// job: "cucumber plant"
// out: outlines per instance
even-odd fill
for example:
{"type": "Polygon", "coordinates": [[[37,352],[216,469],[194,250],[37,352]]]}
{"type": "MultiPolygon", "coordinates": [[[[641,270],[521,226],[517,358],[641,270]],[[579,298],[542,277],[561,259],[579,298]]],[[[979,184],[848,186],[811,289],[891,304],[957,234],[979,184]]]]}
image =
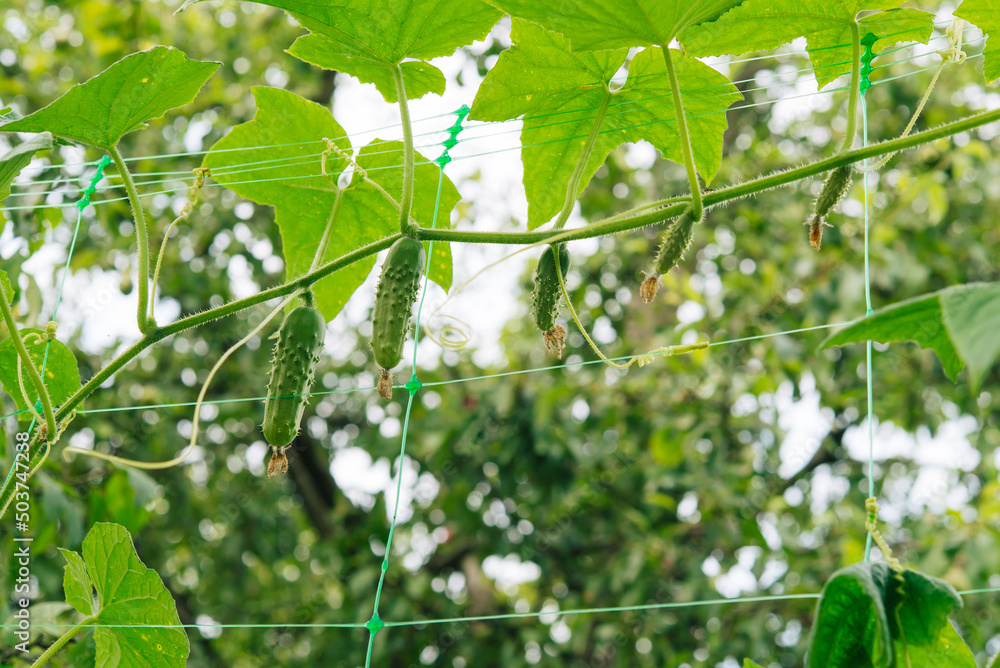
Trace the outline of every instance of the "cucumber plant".
{"type": "MultiPolygon", "coordinates": [[[[309,293],[309,304],[291,309],[278,333],[262,427],[273,453],[268,476],[288,468],[284,452],[297,433],[316,374],[325,329],[374,268],[376,255],[388,249],[373,305],[371,349],[380,374],[375,390],[387,401],[392,396],[392,370],[400,364],[426,262],[424,242],[436,243],[433,280],[447,290],[451,282],[450,243],[546,245],[537,267],[531,310],[547,349],[562,357],[567,331],[556,320],[561,297],[582,331],[565,283],[571,242],[661,226],[663,238],[652,270],[638,290],[643,302],[653,302],[661,276],[678,264],[691,244],[693,227],[711,210],[770,189],[829,173],[809,224],[811,245],[819,249],[826,216],[849,189],[855,164],[964,133],[1000,120],[1000,110],[986,111],[875,145],[855,149],[859,100],[871,66],[862,62],[861,49],[929,39],[934,16],[895,2],[830,4],[814,0],[672,0],[662,3],[570,0],[557,5],[519,0],[448,0],[444,4],[410,0],[354,12],[347,0],[322,5],[268,0],[258,3],[282,8],[307,30],[287,51],[304,62],[371,82],[387,103],[398,105],[402,139],[355,147],[329,109],[288,91],[260,86],[252,91],[257,115],[233,129],[206,153],[196,186],[207,177],[258,203],[274,207],[287,272],[282,282],[235,301],[160,322],[151,305],[172,227],[168,227],[151,277],[148,219],[119,143],[173,109],[192,102],[220,64],[195,60],[169,46],[157,46],[128,56],[24,118],[6,109],[0,113],[0,131],[34,134],[0,160],[0,193],[8,194],[10,183],[37,152],[51,150],[56,142],[75,143],[115,165],[132,210],[137,270],[136,339],[82,383],[73,353],[50,332],[18,327],[14,293],[3,274],[0,301],[9,338],[0,344],[0,380],[25,416],[38,422],[16,468],[0,487],[0,506],[5,510],[72,423],[79,406],[146,350],[176,335],[275,300],[285,300],[220,359],[211,373],[290,302],[309,293]],[[502,53],[478,90],[468,118],[484,122],[519,120],[529,229],[509,232],[451,228],[447,223],[459,196],[443,169],[416,153],[408,101],[445,90],[445,75],[430,61],[485,37],[504,13],[510,14],[513,46],[502,53]],[[731,80],[698,58],[772,49],[804,36],[819,86],[830,84],[833,64],[848,63],[850,74],[845,135],[836,154],[736,184],[704,190],[719,170],[728,108],[743,97],[731,80]],[[625,142],[646,141],[685,170],[681,193],[565,230],[581,193],[609,154],[625,142]],[[571,124],[551,121],[569,109],[587,112],[571,124]],[[624,86],[614,80],[624,69],[628,75],[624,86]]],[[[949,336],[926,341],[954,365],[972,365],[978,380],[999,353],[968,334],[989,330],[991,309],[1000,298],[977,292],[972,303],[945,293],[899,307],[935,313],[949,336]]],[[[864,336],[917,337],[895,311],[864,323],[864,336]]],[[[965,0],[957,12],[989,32],[997,27],[990,0],[965,0]]],[[[1000,78],[996,43],[990,41],[983,61],[988,82],[1000,78]]],[[[660,350],[674,355],[709,348],[704,341],[660,350]]],[[[181,216],[194,215],[195,190],[181,216]]],[[[198,439],[196,408],[190,448],[198,439]]],[[[862,576],[885,579],[873,569],[862,576]]],[[[79,203],[86,209],[92,188],[79,203]]]]}

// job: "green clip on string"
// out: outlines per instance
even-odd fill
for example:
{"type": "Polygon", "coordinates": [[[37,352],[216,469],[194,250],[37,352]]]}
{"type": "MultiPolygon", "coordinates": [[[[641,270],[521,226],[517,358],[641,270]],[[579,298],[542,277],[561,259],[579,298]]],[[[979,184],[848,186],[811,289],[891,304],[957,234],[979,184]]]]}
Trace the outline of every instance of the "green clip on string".
{"type": "MultiPolygon", "coordinates": [[[[417,375],[416,359],[420,328],[420,319],[429,280],[430,270],[433,260],[433,240],[428,242],[427,263],[425,270],[423,290],[418,304],[414,326],[413,360],[410,380],[404,386],[408,393],[407,403],[404,415],[401,442],[396,475],[396,492],[393,512],[380,571],[380,575],[376,591],[372,618],[363,626],[370,632],[365,664],[366,668],[370,668],[375,635],[387,624],[379,617],[379,606],[386,574],[388,570],[392,543],[397,522],[410,414],[417,391],[423,386],[417,375]]],[[[444,168],[451,160],[450,151],[458,142],[458,136],[463,128],[463,123],[470,110],[466,104],[455,111],[456,121],[448,130],[449,137],[442,143],[444,148],[442,153],[434,162],[439,166],[439,178],[431,225],[432,229],[436,227],[439,211],[444,175],[444,168]]]]}
{"type": "MultiPolygon", "coordinates": [[[[77,218],[72,238],[68,250],[62,278],[56,300],[50,320],[55,321],[66,283],[67,277],[70,271],[70,266],[82,221],[83,211],[90,203],[90,198],[96,190],[97,184],[103,177],[104,170],[111,160],[107,154],[97,164],[97,168],[89,184],[75,205],[78,209],[77,218]]],[[[46,341],[42,357],[41,374],[44,379],[51,339],[46,341]]],[[[2,487],[6,489],[10,482],[16,467],[13,461],[2,487]]],[[[33,417],[28,428],[29,434],[34,429],[36,421],[33,417]]],[[[52,438],[56,435],[48,435],[48,438],[52,438]]],[[[37,408],[41,404],[36,404],[37,408]]]]}
{"type": "MultiPolygon", "coordinates": [[[[868,339],[866,357],[867,403],[869,447],[868,478],[869,498],[875,498],[874,468],[873,401],[873,386],[872,341],[868,339]]],[[[871,86],[870,75],[872,71],[872,62],[877,54],[873,53],[873,45],[877,39],[872,33],[867,33],[861,41],[864,46],[864,52],[861,58],[861,76],[860,89],[863,126],[863,147],[868,146],[868,119],[865,93],[871,86]]],[[[869,209],[869,172],[865,171],[863,175],[864,201],[864,261],[866,317],[873,313],[871,296],[869,239],[870,216],[869,209]]],[[[864,556],[865,562],[869,562],[873,537],[870,531],[867,535],[864,556]]]]}

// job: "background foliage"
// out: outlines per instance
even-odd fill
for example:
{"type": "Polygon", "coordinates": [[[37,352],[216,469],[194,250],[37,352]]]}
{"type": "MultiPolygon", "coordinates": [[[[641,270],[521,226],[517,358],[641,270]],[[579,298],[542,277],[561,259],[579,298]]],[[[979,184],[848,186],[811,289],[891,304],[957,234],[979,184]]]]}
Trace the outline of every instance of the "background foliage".
{"type": "MultiPolygon", "coordinates": [[[[383,598],[382,618],[394,620],[710,599],[737,594],[816,593],[832,571],[861,559],[864,543],[865,468],[845,442],[864,421],[864,346],[818,351],[823,331],[711,349],[623,374],[595,365],[471,382],[423,392],[411,418],[406,473],[417,500],[399,532],[383,598]],[[811,404],[823,422],[805,436],[790,416],[811,404]],[[506,586],[493,578],[518,566],[537,578],[506,586]]],[[[386,407],[373,392],[345,392],[373,386],[365,326],[338,328],[315,390],[342,390],[314,402],[285,480],[264,478],[259,403],[219,403],[195,463],[151,476],[84,461],[53,461],[34,480],[36,601],[62,601],[62,559],[55,547],[78,550],[91,523],[113,521],[131,530],[141,560],[163,578],[184,623],[327,623],[367,621],[388,525],[383,488],[338,485],[328,465],[333,456],[368,457],[387,472],[397,454],[401,395],[386,407]]],[[[859,184],[814,253],[802,227],[819,184],[813,181],[714,210],[697,230],[692,252],[651,307],[638,304],[637,285],[655,247],[656,229],[602,240],[593,254],[575,252],[570,282],[584,322],[598,332],[608,354],[625,354],[695,335],[720,340],[852,319],[864,311],[859,184]]],[[[177,16],[168,2],[10,0],[2,14],[0,100],[33,111],[132,51],[168,43],[194,58],[224,63],[193,104],[124,139],[125,156],[151,156],[209,146],[255,112],[250,85],[279,85],[327,107],[337,92],[337,78],[282,53],[302,31],[277,10],[233,3],[207,3],[177,16]]],[[[876,475],[893,549],[904,562],[961,589],[999,584],[997,370],[973,393],[964,374],[951,384],[933,353],[897,343],[876,354],[876,415],[926,442],[947,444],[960,424],[977,457],[968,462],[938,452],[920,462],[903,450],[879,462],[876,475]]],[[[389,629],[377,635],[373,665],[733,665],[747,655],[764,665],[800,665],[815,603],[804,601],[681,608],[653,613],[600,614],[389,629]]],[[[996,212],[1000,196],[994,127],[898,156],[878,178],[872,245],[873,300],[877,306],[960,283],[1000,278],[996,212]]],[[[185,313],[232,299],[246,277],[263,289],[281,281],[280,242],[270,207],[238,208],[241,199],[221,188],[210,189],[168,252],[161,288],[185,313]]],[[[833,152],[844,126],[842,95],[801,114],[784,102],[731,110],[718,183],[726,184],[833,152]]],[[[212,361],[264,315],[256,310],[176,337],[128,366],[87,404],[88,409],[190,401],[212,361]]],[[[356,665],[364,662],[365,634],[340,629],[191,630],[191,666],[356,665]]],[[[20,266],[29,253],[66,247],[69,209],[54,205],[39,212],[10,212],[0,265],[21,289],[19,320],[40,327],[49,312],[40,295],[53,277],[51,262],[20,266]]],[[[173,457],[190,431],[191,408],[94,413],[77,418],[70,441],[113,448],[121,456],[152,460],[173,457]]],[[[583,217],[602,216],[683,188],[683,168],[621,149],[612,153],[583,196],[583,217]]],[[[133,299],[134,250],[127,203],[98,206],[73,256],[74,279],[111,272],[133,299]]],[[[421,375],[424,383],[541,366],[549,362],[526,311],[530,277],[522,281],[523,316],[509,321],[501,340],[504,358],[487,369],[475,364],[470,350],[446,355],[421,375]]],[[[924,128],[996,104],[977,65],[968,64],[943,76],[920,122],[924,128]]],[[[869,93],[870,135],[898,135],[927,83],[928,72],[874,87],[869,93]]],[[[259,396],[265,383],[270,344],[262,339],[233,357],[213,383],[210,398],[259,396]]],[[[745,62],[730,75],[755,103],[795,90],[805,58],[745,62]]],[[[954,619],[983,664],[1000,646],[997,598],[970,596],[954,619]]],[[[86,342],[70,336],[85,379],[130,338],[86,342]]],[[[111,317],[107,306],[121,295],[95,291],[67,307],[67,321],[111,317]]],[[[192,169],[194,158],[132,162],[135,173],[192,169]]],[[[149,200],[155,240],[174,214],[170,197],[149,200]]],[[[82,636],[52,665],[83,665],[94,639],[82,636]]],[[[470,54],[481,73],[503,44],[493,39],[470,54]]],[[[570,333],[569,362],[592,360],[579,335],[570,333]]],[[[65,623],[70,612],[55,604],[40,610],[65,623]]],[[[4,640],[3,665],[25,665],[4,640]]],[[[456,276],[468,276],[479,268],[456,262],[456,276]]],[[[2,564],[9,564],[13,542],[2,540],[2,564]]]]}

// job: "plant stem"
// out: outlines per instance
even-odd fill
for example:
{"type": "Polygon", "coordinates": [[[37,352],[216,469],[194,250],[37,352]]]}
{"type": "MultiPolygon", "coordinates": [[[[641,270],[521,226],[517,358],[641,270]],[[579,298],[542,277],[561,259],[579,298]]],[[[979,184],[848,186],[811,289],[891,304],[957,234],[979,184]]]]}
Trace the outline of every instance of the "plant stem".
{"type": "Polygon", "coordinates": [[[122,367],[151,345],[169,336],[241,311],[274,298],[286,296],[297,290],[306,289],[316,282],[338,270],[390,247],[401,235],[397,233],[362,247],[326,264],[292,281],[213,309],[191,315],[164,326],[152,330],[127,349],[89,380],[62,405],[57,413],[59,419],[64,418],[98,387],[122,367]]]}
{"type": "Polygon", "coordinates": [[[46,650],[32,665],[31,668],[39,668],[48,662],[64,645],[81,631],[88,627],[94,618],[87,618],[77,625],[71,628],[67,631],[50,646],[46,650]]]}
{"type": "Polygon", "coordinates": [[[145,219],[138,193],[131,175],[117,147],[113,146],[109,149],[109,153],[113,160],[124,182],[133,213],[133,218],[136,232],[138,251],[138,296],[137,319],[140,332],[144,334],[150,329],[151,324],[147,316],[149,295],[149,265],[148,236],[145,219]]]}
{"type": "Polygon", "coordinates": [[[403,186],[400,207],[400,233],[404,235],[412,235],[415,231],[409,220],[412,201],[414,174],[414,153],[412,129],[405,89],[401,68],[397,64],[392,70],[396,88],[403,132],[404,155],[403,174],[403,186]]]}
{"type": "Polygon", "coordinates": [[[856,21],[852,21],[851,25],[853,54],[849,100],[847,116],[848,125],[845,137],[839,152],[843,153],[851,149],[854,143],[857,130],[857,109],[860,90],[861,49],[860,36],[860,30],[856,21]]]}
{"type": "MultiPolygon", "coordinates": [[[[166,326],[154,329],[105,367],[64,403],[57,413],[57,419],[63,419],[103,382],[147,347],[168,336],[238,312],[262,302],[289,294],[297,289],[307,288],[317,281],[342,268],[390,247],[401,235],[395,234],[344,255],[292,281],[257,294],[210,310],[188,316],[166,326]]],[[[843,165],[920,145],[1000,120],[1000,109],[973,115],[960,120],[904,137],[859,148],[806,165],[706,193],[703,200],[705,206],[714,206],[822,173],[843,165]]],[[[668,204],[632,217],[610,219],[582,227],[555,233],[551,231],[512,233],[433,229],[420,229],[417,236],[422,240],[437,240],[467,243],[528,244],[590,238],[664,222],[683,213],[688,204],[671,199],[648,204],[646,208],[668,204]]]]}
{"type": "MultiPolygon", "coordinates": [[[[39,400],[42,404],[47,430],[46,441],[53,440],[57,435],[57,423],[54,415],[50,397],[35,365],[26,348],[13,316],[12,310],[6,294],[0,289],[0,309],[2,313],[3,320],[6,325],[18,356],[22,362],[22,366],[39,396],[39,400]]],[[[25,397],[26,402],[30,401],[30,397],[25,397]]]]}
{"type": "Polygon", "coordinates": [[[310,272],[319,267],[325,254],[332,236],[332,232],[342,199],[343,190],[338,189],[335,197],[335,201],[322,236],[309,269],[310,272]]]}
{"type": "Polygon", "coordinates": [[[680,87],[669,48],[665,44],[662,48],[670,82],[676,120],[678,127],[678,132],[691,191],[691,213],[696,221],[700,221],[703,215],[703,204],[687,125],[680,87]]]}
{"type": "Polygon", "coordinates": [[[554,229],[561,229],[571,213],[577,198],[580,182],[585,171],[600,132],[611,96],[610,90],[598,108],[593,127],[575,166],[568,183],[563,207],[554,224],[554,229]]]}

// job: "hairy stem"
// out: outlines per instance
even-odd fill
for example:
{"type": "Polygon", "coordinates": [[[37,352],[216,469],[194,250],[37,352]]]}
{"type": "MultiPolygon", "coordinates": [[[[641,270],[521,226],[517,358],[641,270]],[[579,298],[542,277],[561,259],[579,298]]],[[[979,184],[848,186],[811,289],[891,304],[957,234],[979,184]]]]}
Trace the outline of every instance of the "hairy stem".
{"type": "Polygon", "coordinates": [[[401,235],[397,233],[348,253],[294,280],[237,301],[199,313],[193,314],[169,324],[152,330],[123,352],[88,381],[63,404],[57,413],[59,420],[67,415],[98,387],[126,364],[151,345],[169,336],[241,311],[274,298],[284,297],[298,290],[307,289],[316,282],[338,270],[390,247],[401,235]]]}
{"type": "Polygon", "coordinates": [[[856,21],[852,21],[851,25],[853,53],[849,99],[847,117],[848,124],[847,131],[840,149],[840,154],[850,150],[854,142],[857,130],[857,110],[860,91],[861,48],[860,37],[860,29],[856,21]]]}
{"type": "Polygon", "coordinates": [[[343,191],[338,189],[336,193],[334,204],[331,210],[329,218],[311,263],[309,271],[313,271],[320,265],[329,245],[335,221],[341,204],[343,191]]]}
{"type": "Polygon", "coordinates": [[[139,195],[131,175],[117,147],[113,146],[109,149],[109,153],[113,160],[124,182],[132,210],[137,240],[138,252],[138,296],[137,319],[139,329],[144,335],[153,325],[147,316],[149,296],[149,264],[148,233],[139,195]]]}
{"type": "Polygon", "coordinates": [[[665,44],[662,49],[670,82],[676,120],[677,120],[678,132],[691,191],[691,213],[697,222],[701,220],[703,213],[703,203],[691,146],[688,128],[679,83],[669,48],[665,44]]]}
{"type": "MultiPolygon", "coordinates": [[[[0,310],[19,359],[37,393],[42,406],[47,429],[46,440],[55,439],[58,433],[57,424],[50,397],[40,375],[26,348],[20,333],[17,328],[9,301],[4,291],[0,289],[0,310]]],[[[30,405],[30,397],[25,397],[26,402],[30,405]]]]}
{"type": "Polygon", "coordinates": [[[67,631],[50,646],[46,650],[32,665],[31,668],[39,668],[47,663],[66,643],[91,624],[94,618],[87,618],[77,625],[71,628],[67,631]]]}
{"type": "Polygon", "coordinates": [[[563,207],[554,224],[554,229],[561,229],[571,213],[577,198],[580,182],[585,171],[600,132],[611,96],[609,91],[598,108],[594,123],[586,143],[579,157],[568,183],[563,207]]]}
{"type": "Polygon", "coordinates": [[[404,155],[403,174],[403,186],[400,207],[400,233],[404,235],[410,235],[415,232],[414,227],[409,221],[412,202],[414,175],[414,153],[412,129],[402,72],[397,64],[392,70],[396,88],[403,132],[404,155]]]}
{"type": "MultiPolygon", "coordinates": [[[[401,235],[395,234],[349,253],[285,284],[204,312],[188,316],[163,327],[156,328],[110,363],[67,400],[57,413],[58,419],[65,417],[102,383],[147,347],[168,336],[238,312],[265,301],[286,295],[299,288],[307,288],[317,281],[335,271],[390,247],[401,235]]],[[[1000,109],[977,114],[922,132],[856,149],[806,165],[765,176],[740,184],[706,193],[703,200],[705,206],[714,206],[825,172],[840,166],[888,153],[910,148],[1000,120],[1000,109]]],[[[667,204],[661,208],[651,209],[633,217],[610,219],[582,227],[555,233],[548,231],[519,233],[481,232],[463,230],[421,229],[417,235],[420,240],[437,240],[467,243],[521,244],[548,243],[595,237],[661,223],[682,214],[690,206],[673,198],[646,205],[650,207],[667,204]]]]}

